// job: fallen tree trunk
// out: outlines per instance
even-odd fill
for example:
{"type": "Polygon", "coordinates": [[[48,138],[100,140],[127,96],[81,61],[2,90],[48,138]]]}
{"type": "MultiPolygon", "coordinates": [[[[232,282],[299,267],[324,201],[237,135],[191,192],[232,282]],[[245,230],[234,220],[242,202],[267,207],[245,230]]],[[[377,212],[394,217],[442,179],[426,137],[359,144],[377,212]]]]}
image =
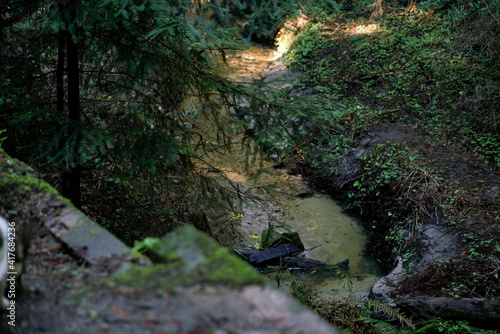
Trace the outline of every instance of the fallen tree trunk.
{"type": "Polygon", "coordinates": [[[300,256],[295,256],[293,257],[287,257],[282,261],[282,265],[291,270],[304,270],[309,271],[318,270],[324,268],[327,264],[318,260],[310,259],[300,256]]]}
{"type": "Polygon", "coordinates": [[[246,260],[252,264],[257,265],[263,265],[271,262],[278,261],[282,258],[298,255],[302,252],[298,247],[289,244],[285,244],[277,247],[265,250],[239,249],[234,249],[232,252],[246,260]]]}
{"type": "Polygon", "coordinates": [[[293,270],[298,270],[311,271],[324,268],[327,264],[318,260],[310,259],[300,256],[295,256],[303,252],[297,246],[286,244],[277,247],[265,250],[261,249],[231,249],[232,252],[255,266],[278,265],[293,270]]]}
{"type": "Polygon", "coordinates": [[[473,324],[479,325],[482,327],[488,327],[498,325],[500,318],[500,300],[491,300],[479,298],[459,298],[461,299],[442,297],[423,297],[408,298],[402,299],[396,303],[399,308],[408,315],[417,317],[419,319],[426,320],[438,317],[445,319],[456,320],[454,319],[466,320],[473,324]]]}

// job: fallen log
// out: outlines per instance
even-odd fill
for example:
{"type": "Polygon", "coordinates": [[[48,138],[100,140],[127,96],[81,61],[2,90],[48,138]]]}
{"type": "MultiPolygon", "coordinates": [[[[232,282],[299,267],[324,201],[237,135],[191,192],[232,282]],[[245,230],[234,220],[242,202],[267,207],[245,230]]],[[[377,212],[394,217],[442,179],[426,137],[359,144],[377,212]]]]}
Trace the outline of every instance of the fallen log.
{"type": "Polygon", "coordinates": [[[497,324],[500,320],[500,301],[480,298],[459,298],[437,297],[424,297],[418,297],[401,299],[396,303],[398,307],[407,314],[425,320],[431,319],[437,317],[453,320],[459,319],[468,321],[472,324],[477,324],[488,327],[492,324],[497,324]]]}
{"type": "Polygon", "coordinates": [[[310,259],[300,256],[295,256],[303,252],[298,247],[289,244],[285,244],[267,250],[261,249],[232,249],[232,252],[255,266],[272,265],[277,265],[293,270],[300,270],[311,271],[324,268],[327,264],[318,260],[310,259]]]}
{"type": "Polygon", "coordinates": [[[242,249],[233,249],[233,253],[241,257],[246,260],[252,264],[257,265],[263,265],[272,262],[278,261],[282,258],[298,255],[302,252],[298,247],[289,244],[285,244],[270,249],[264,250],[242,249]]]}
{"type": "Polygon", "coordinates": [[[327,264],[318,260],[310,259],[300,256],[295,256],[293,257],[288,257],[282,260],[282,265],[291,270],[302,270],[309,271],[318,270],[324,268],[327,264]]]}

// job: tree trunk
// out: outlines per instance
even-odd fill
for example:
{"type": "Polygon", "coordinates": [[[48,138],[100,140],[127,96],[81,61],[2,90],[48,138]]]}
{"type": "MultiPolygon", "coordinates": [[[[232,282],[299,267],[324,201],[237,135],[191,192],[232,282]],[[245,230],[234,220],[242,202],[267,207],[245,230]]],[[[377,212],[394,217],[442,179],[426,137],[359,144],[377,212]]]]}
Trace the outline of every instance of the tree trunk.
{"type": "MultiPolygon", "coordinates": [[[[68,97],[68,113],[70,126],[69,128],[76,132],[75,140],[70,140],[70,152],[68,152],[67,170],[62,176],[62,195],[70,200],[77,207],[81,207],[80,198],[80,181],[81,175],[80,154],[79,149],[81,141],[80,126],[80,107],[79,82],[78,45],[76,39],[77,30],[76,27],[73,37],[70,32],[66,30],[67,69],[68,83],[68,87],[67,91],[68,97]]],[[[70,8],[70,22],[75,22],[76,14],[76,8],[70,8]]],[[[73,5],[75,1],[70,1],[69,6],[73,5]]]]}
{"type": "MultiPolygon", "coordinates": [[[[58,143],[58,154],[65,150],[64,140],[61,139],[65,137],[64,132],[64,128],[62,125],[62,120],[64,119],[65,107],[65,93],[64,82],[65,60],[66,55],[65,51],[66,45],[66,31],[61,29],[58,32],[58,53],[56,73],[56,113],[57,111],[56,120],[57,123],[56,128],[56,134],[59,138],[58,143]]],[[[65,161],[56,161],[55,168],[59,178],[58,182],[61,188],[64,188],[63,183],[63,176],[66,171],[66,165],[65,161]]],[[[63,4],[59,4],[59,13],[62,18],[65,7],[63,4]]]]}
{"type": "Polygon", "coordinates": [[[426,297],[422,296],[418,297],[402,299],[397,302],[397,306],[405,313],[422,320],[427,320],[439,317],[444,319],[461,320],[468,320],[472,325],[484,327],[488,328],[492,326],[498,326],[500,319],[500,301],[496,300],[491,300],[479,298],[463,298],[459,299],[443,297],[426,297]]]}
{"type": "MultiPolygon", "coordinates": [[[[64,75],[65,53],[65,49],[66,31],[61,29],[58,33],[58,59],[56,73],[56,93],[57,99],[56,106],[59,118],[64,114],[64,75]]],[[[64,10],[64,5],[60,4],[59,7],[59,11],[61,14],[64,10]]]]}

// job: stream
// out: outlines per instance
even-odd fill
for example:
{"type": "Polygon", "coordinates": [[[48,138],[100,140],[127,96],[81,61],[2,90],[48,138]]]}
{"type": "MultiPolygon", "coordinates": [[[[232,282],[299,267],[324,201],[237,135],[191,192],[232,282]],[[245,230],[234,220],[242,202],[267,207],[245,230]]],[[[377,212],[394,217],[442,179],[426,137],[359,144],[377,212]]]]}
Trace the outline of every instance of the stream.
{"type": "MultiPolygon", "coordinates": [[[[248,159],[247,149],[240,146],[242,134],[234,133],[232,140],[233,146],[231,154],[206,153],[205,160],[224,172],[229,179],[246,189],[274,189],[266,194],[258,194],[266,200],[258,205],[244,205],[236,218],[240,235],[239,247],[244,246],[260,247],[260,236],[263,229],[267,228],[270,220],[287,225],[299,234],[306,249],[306,257],[334,265],[346,259],[350,260],[348,278],[334,268],[320,270],[310,273],[292,273],[309,288],[317,298],[337,298],[352,295],[359,298],[367,295],[373,286],[382,276],[382,272],[377,262],[365,253],[366,236],[359,221],[343,213],[342,207],[328,196],[310,189],[300,176],[288,174],[283,170],[273,168],[273,164],[256,153],[254,158],[248,159]],[[305,193],[309,195],[304,198],[296,196],[305,193]]],[[[244,83],[262,79],[260,75],[271,61],[275,60],[280,55],[272,48],[254,44],[249,49],[233,53],[227,57],[227,65],[221,64],[224,75],[234,81],[244,83]]],[[[196,108],[195,102],[186,101],[183,108],[196,108]]]]}

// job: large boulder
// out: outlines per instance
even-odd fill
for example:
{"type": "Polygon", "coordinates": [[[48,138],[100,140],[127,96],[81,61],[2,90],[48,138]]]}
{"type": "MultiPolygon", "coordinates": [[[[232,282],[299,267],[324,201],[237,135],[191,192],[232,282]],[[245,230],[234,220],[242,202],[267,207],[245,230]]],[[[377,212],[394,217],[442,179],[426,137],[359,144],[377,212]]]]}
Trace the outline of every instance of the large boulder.
{"type": "MultiPolygon", "coordinates": [[[[152,317],[156,328],[161,331],[180,333],[313,333],[333,333],[337,331],[285,293],[270,287],[265,277],[261,275],[251,266],[220,246],[211,238],[188,224],[171,233],[150,248],[152,252],[164,258],[164,262],[150,267],[131,266],[128,270],[118,273],[99,287],[112,292],[125,291],[134,297],[133,303],[125,304],[118,299],[111,301],[107,308],[102,310],[100,317],[116,317],[112,309],[118,308],[122,310],[123,317],[117,322],[128,322],[126,315],[132,315],[136,318],[152,317]],[[149,305],[145,310],[141,305],[149,305]]],[[[95,326],[90,321],[89,326],[95,326]]]]}

